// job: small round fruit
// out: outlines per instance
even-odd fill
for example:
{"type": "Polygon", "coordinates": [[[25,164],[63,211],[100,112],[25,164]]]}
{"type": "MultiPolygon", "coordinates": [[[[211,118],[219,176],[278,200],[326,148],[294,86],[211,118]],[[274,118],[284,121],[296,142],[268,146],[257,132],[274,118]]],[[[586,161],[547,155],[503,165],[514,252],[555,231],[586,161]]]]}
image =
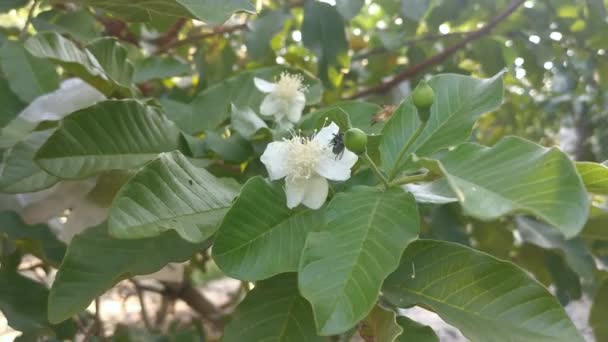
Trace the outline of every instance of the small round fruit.
{"type": "Polygon", "coordinates": [[[426,110],[430,108],[433,104],[435,95],[433,90],[425,81],[421,81],[418,85],[414,91],[412,96],[414,105],[420,110],[426,110]]]}
{"type": "Polygon", "coordinates": [[[345,132],[344,139],[344,146],[349,150],[356,154],[360,154],[365,153],[367,144],[367,134],[361,130],[357,128],[352,128],[345,132]]]}

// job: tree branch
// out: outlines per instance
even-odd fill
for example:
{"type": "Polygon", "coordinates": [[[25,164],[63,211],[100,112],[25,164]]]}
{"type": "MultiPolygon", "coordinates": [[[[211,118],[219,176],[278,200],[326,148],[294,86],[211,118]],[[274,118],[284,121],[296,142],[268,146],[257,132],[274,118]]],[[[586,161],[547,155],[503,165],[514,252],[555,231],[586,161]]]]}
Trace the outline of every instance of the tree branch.
{"type": "Polygon", "coordinates": [[[183,39],[179,40],[172,40],[160,46],[156,52],[156,54],[160,54],[165,53],[172,49],[185,45],[186,45],[215,36],[220,35],[227,33],[231,33],[237,31],[247,29],[247,23],[243,23],[238,25],[226,26],[221,25],[216,27],[210,32],[205,32],[191,35],[183,39]]]}
{"type": "Polygon", "coordinates": [[[347,99],[355,99],[377,93],[382,93],[386,92],[402,82],[411,78],[431,66],[439,64],[467,45],[467,44],[480,38],[491,32],[496,26],[507,18],[520,6],[526,1],[524,0],[512,0],[509,6],[502,12],[493,18],[485,25],[479,29],[471,32],[459,42],[451,46],[430,58],[425,60],[398,74],[386,82],[380,84],[360,91],[347,97],[347,99]]]}

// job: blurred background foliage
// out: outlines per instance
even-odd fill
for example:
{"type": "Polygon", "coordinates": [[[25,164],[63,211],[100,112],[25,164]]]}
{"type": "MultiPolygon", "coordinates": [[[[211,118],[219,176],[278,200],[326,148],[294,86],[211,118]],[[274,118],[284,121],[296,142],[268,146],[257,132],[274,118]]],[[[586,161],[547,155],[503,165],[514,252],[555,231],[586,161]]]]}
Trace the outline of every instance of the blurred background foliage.
{"type": "MultiPolygon", "coordinates": [[[[320,79],[324,87],[321,103],[312,109],[345,101],[364,100],[381,106],[360,110],[376,112],[367,124],[388,120],[394,108],[420,80],[437,73],[454,73],[487,78],[505,69],[505,102],[498,110],[483,117],[476,126],[474,137],[479,143],[491,145],[506,135],[523,136],[546,146],[558,145],[578,161],[605,162],[608,153],[608,0],[335,0],[333,5],[311,0],[257,0],[248,4],[259,13],[238,12],[227,20],[210,23],[154,12],[143,22],[123,19],[138,13],[128,7],[122,8],[111,1],[0,0],[0,126],[5,127],[34,99],[58,88],[61,80],[70,76],[70,71],[55,67],[49,62],[30,55],[20,42],[35,32],[56,31],[82,46],[100,37],[114,36],[126,49],[140,97],[157,99],[167,114],[184,131],[195,135],[205,131],[209,140],[215,136],[208,131],[221,132],[226,116],[225,93],[250,102],[251,90],[238,88],[245,71],[280,65],[304,70],[320,79]]],[[[598,292],[608,264],[608,241],[591,233],[608,222],[604,197],[596,197],[593,214],[582,237],[567,240],[542,223],[521,218],[507,219],[495,222],[478,222],[462,215],[457,204],[421,208],[425,215],[423,236],[461,243],[514,262],[533,273],[539,281],[553,289],[564,305],[583,296],[606,299],[607,286],[598,292]]],[[[209,166],[217,175],[247,177],[260,169],[259,163],[249,163],[244,171],[237,166],[259,147],[235,138],[214,143],[211,152],[226,162],[209,166]]],[[[53,266],[57,251],[45,255],[44,248],[30,243],[23,246],[53,266]]],[[[598,327],[608,304],[594,306],[591,327],[598,327]]],[[[4,247],[17,233],[8,229],[8,219],[2,221],[4,247]]],[[[38,236],[20,237],[20,241],[57,241],[42,233],[38,236]]],[[[190,265],[197,280],[205,263],[198,260],[190,265]]],[[[112,180],[98,199],[119,188],[120,182],[112,180]]],[[[207,148],[195,144],[192,153],[209,154],[207,148]]],[[[597,341],[608,341],[608,336],[596,328],[597,341]]],[[[134,334],[120,328],[116,336],[134,334]]]]}

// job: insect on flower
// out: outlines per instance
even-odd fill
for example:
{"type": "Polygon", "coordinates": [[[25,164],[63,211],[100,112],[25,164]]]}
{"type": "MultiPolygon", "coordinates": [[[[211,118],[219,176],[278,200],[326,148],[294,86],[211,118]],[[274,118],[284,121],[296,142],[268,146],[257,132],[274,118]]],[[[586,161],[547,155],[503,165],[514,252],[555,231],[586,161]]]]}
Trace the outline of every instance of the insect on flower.
{"type": "Polygon", "coordinates": [[[288,208],[293,208],[301,204],[313,209],[317,209],[321,207],[327,198],[329,186],[327,180],[344,181],[351,177],[351,169],[358,159],[357,155],[345,148],[344,148],[338,126],[332,122],[311,137],[300,136],[294,133],[291,139],[269,143],[260,159],[265,166],[271,180],[285,179],[285,190],[288,208]],[[342,155],[338,160],[336,153],[342,155]]]}

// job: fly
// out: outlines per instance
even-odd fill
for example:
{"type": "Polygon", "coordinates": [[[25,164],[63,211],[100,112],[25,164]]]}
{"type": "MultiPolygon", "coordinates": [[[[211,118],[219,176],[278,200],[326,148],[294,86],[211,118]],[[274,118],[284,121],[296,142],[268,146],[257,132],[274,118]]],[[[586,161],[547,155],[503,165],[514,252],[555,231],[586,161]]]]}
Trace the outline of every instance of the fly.
{"type": "Polygon", "coordinates": [[[334,134],[332,139],[330,142],[329,146],[332,147],[332,152],[336,155],[336,159],[341,159],[344,153],[345,148],[343,138],[344,134],[340,132],[334,134]]]}

